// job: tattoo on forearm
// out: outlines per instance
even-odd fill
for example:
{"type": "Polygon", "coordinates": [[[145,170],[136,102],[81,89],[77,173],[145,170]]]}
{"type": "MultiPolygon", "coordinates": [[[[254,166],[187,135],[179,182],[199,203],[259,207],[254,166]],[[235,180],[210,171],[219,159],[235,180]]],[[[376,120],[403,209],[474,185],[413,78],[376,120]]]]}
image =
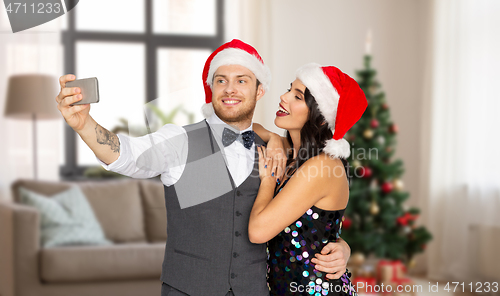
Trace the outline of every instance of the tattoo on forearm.
{"type": "Polygon", "coordinates": [[[109,145],[113,152],[115,152],[119,153],[120,151],[119,139],[118,139],[117,135],[114,134],[110,132],[98,124],[97,124],[95,128],[97,141],[99,144],[108,145],[109,145]]]}

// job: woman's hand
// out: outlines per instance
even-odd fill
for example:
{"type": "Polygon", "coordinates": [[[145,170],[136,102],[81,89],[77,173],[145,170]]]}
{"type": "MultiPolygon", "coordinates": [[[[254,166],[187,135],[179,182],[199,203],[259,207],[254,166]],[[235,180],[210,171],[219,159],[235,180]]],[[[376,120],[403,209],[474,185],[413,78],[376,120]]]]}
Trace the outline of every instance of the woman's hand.
{"type": "Polygon", "coordinates": [[[262,181],[267,178],[272,178],[275,183],[278,177],[277,170],[278,172],[278,160],[274,160],[269,156],[267,155],[266,148],[263,146],[258,146],[257,149],[258,149],[259,157],[259,174],[261,181],[262,181]]]}
{"type": "Polygon", "coordinates": [[[287,159],[283,142],[281,137],[276,134],[271,134],[270,139],[265,150],[265,154],[268,158],[272,159],[272,172],[275,172],[275,174],[277,181],[281,180],[285,172],[287,159]]]}

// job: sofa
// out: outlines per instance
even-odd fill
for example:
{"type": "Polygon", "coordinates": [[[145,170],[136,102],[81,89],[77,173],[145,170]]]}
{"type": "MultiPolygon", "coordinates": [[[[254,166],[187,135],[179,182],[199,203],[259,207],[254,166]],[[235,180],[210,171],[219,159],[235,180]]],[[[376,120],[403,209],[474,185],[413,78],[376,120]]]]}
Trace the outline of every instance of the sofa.
{"type": "Polygon", "coordinates": [[[0,203],[0,296],[97,296],[160,295],[161,287],[160,277],[166,240],[166,213],[162,183],[155,180],[138,180],[123,177],[123,179],[76,182],[53,182],[30,180],[18,180],[12,186],[13,202],[0,203]],[[67,190],[74,185],[79,186],[89,202],[108,240],[113,242],[109,245],[82,245],[42,248],[40,242],[40,213],[33,207],[21,204],[18,189],[21,186],[31,191],[48,196],[67,190]]]}

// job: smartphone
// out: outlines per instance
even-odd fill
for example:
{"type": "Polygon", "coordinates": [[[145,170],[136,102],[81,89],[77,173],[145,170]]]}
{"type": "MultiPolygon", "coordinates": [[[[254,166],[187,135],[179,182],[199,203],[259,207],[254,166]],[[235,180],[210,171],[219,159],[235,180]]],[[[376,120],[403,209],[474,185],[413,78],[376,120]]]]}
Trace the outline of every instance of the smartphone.
{"type": "Polygon", "coordinates": [[[79,101],[71,104],[71,106],[75,105],[95,103],[99,103],[99,98],[98,81],[96,77],[92,77],[90,78],[80,79],[72,81],[66,82],[66,87],[79,87],[83,98],[79,101]]]}

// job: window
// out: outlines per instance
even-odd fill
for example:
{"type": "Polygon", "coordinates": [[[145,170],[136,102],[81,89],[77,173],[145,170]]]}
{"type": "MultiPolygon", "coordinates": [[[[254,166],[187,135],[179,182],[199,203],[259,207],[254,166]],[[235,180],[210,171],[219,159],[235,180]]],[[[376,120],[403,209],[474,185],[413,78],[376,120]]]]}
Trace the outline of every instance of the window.
{"type": "MultiPolygon", "coordinates": [[[[65,57],[65,73],[74,73],[78,78],[97,77],[99,82],[100,102],[91,106],[90,115],[100,124],[110,130],[120,125],[120,118],[126,119],[130,127],[134,125],[144,126],[148,111],[145,104],[153,104],[167,113],[181,105],[182,111],[177,114],[175,123],[182,125],[194,120],[202,120],[200,109],[204,101],[204,95],[201,75],[204,63],[212,51],[223,43],[223,0],[124,0],[117,2],[87,0],[80,1],[76,7],[68,13],[68,24],[62,35],[65,57]]],[[[69,126],[64,125],[65,158],[61,168],[61,177],[66,180],[82,178],[84,170],[97,164],[94,154],[74,131],[69,126]]]]}

